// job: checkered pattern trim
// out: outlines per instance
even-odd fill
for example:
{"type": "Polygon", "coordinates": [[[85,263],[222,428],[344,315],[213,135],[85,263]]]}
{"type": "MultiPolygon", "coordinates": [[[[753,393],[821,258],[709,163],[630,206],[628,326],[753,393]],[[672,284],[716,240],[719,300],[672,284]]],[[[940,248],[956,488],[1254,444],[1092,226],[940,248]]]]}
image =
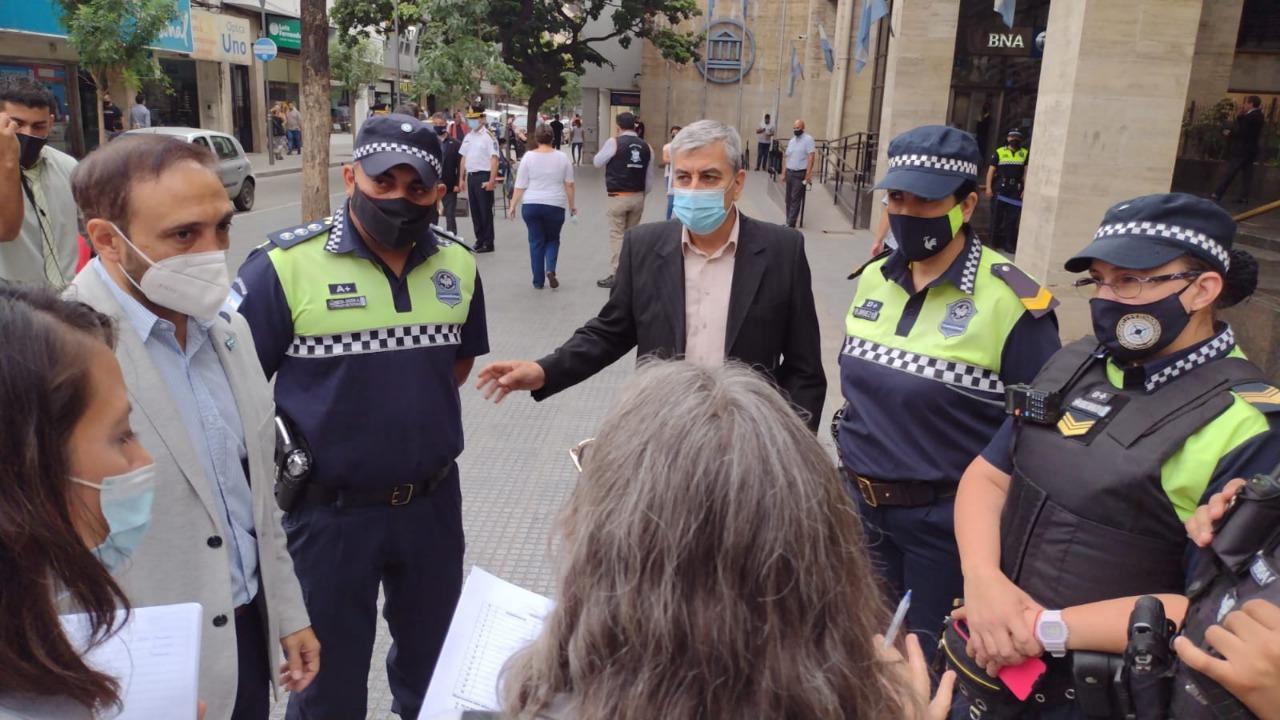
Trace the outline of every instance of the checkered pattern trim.
{"type": "Polygon", "coordinates": [[[344,208],[340,208],[334,212],[332,225],[324,248],[327,252],[334,253],[338,253],[345,225],[344,220],[344,208]]]}
{"type": "Polygon", "coordinates": [[[1228,326],[1211,341],[1193,353],[1177,361],[1147,378],[1145,382],[1146,391],[1150,392],[1171,381],[1179,376],[1211,361],[1227,355],[1235,345],[1233,330],[1228,326]]]}
{"type": "Polygon", "coordinates": [[[400,143],[388,142],[375,142],[357,148],[353,153],[353,160],[357,161],[365,157],[382,152],[396,152],[410,155],[425,160],[435,171],[438,177],[443,177],[443,171],[440,161],[433,155],[420,148],[400,143]]]}
{"type": "Polygon", "coordinates": [[[845,339],[842,354],[946,384],[974,390],[999,394],[1004,393],[1004,385],[998,374],[987,369],[960,362],[936,358],[886,346],[867,340],[850,336],[845,339]]]}
{"type": "Polygon", "coordinates": [[[286,354],[295,357],[327,357],[412,349],[431,346],[459,345],[461,341],[461,324],[437,324],[431,325],[400,326],[326,336],[296,336],[286,354]]]}
{"type": "Polygon", "coordinates": [[[918,154],[908,154],[891,157],[889,161],[889,168],[904,167],[917,167],[941,170],[965,175],[976,179],[978,169],[975,163],[959,159],[938,156],[918,154]]]}
{"type": "Polygon", "coordinates": [[[1214,239],[1198,231],[1170,224],[1145,221],[1133,221],[1124,223],[1114,223],[1101,226],[1095,234],[1095,240],[1102,237],[1118,235],[1160,237],[1192,245],[1208,252],[1223,264],[1224,268],[1229,269],[1230,265],[1229,252],[1214,239]]]}
{"type": "Polygon", "coordinates": [[[970,237],[969,242],[969,249],[962,272],[960,287],[961,291],[971,295],[974,293],[977,272],[980,264],[983,248],[980,242],[976,237],[970,237]]]}

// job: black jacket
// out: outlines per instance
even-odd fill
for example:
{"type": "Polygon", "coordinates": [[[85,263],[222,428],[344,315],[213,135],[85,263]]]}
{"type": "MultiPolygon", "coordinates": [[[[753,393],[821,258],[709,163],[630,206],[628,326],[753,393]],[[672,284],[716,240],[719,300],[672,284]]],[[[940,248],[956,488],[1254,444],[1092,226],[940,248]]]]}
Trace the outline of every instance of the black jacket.
{"type": "Polygon", "coordinates": [[[441,180],[446,186],[451,193],[459,181],[460,149],[460,143],[450,136],[446,135],[441,138],[443,174],[441,180]]]}
{"type": "Polygon", "coordinates": [[[1263,113],[1259,110],[1252,110],[1237,117],[1235,125],[1230,137],[1230,152],[1232,156],[1244,158],[1255,158],[1258,152],[1261,135],[1265,121],[1263,113]]]}
{"type": "MultiPolygon", "coordinates": [[[[827,386],[821,359],[820,335],[803,238],[799,231],[741,216],[730,297],[726,337],[726,356],[748,364],[772,381],[805,415],[811,430],[818,426],[827,386]]],[[[636,348],[638,356],[681,357],[685,348],[685,287],[680,222],[671,221],[641,225],[626,232],[614,288],[604,307],[556,351],[538,361],[547,375],[544,387],[532,395],[539,401],[585,380],[636,348]]]]}

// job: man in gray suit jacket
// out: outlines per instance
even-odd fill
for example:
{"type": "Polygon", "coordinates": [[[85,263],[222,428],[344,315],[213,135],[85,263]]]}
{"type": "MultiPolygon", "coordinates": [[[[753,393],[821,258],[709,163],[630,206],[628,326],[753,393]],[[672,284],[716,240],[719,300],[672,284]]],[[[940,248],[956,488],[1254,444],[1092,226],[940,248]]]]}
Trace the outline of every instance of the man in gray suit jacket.
{"type": "Polygon", "coordinates": [[[300,691],[319,670],[319,645],[310,625],[273,499],[274,407],[246,322],[228,306],[229,276],[225,260],[232,209],[216,172],[216,160],[203,148],[160,136],[121,138],[86,157],[72,178],[73,191],[98,257],[81,271],[66,293],[114,319],[118,329],[117,353],[132,402],[131,424],[140,441],[155,458],[158,476],[151,529],[118,580],[135,607],[197,601],[204,610],[199,693],[208,706],[207,720],[266,720],[273,687],[300,691]],[[277,673],[282,647],[287,658],[277,673]]]}

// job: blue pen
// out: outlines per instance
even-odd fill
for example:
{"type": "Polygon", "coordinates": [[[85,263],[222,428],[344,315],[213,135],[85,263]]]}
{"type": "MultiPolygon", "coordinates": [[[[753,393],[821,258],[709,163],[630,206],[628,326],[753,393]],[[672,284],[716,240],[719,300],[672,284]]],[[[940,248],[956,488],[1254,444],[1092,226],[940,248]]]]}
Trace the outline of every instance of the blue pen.
{"type": "Polygon", "coordinates": [[[912,591],[909,589],[903,597],[898,606],[893,616],[890,624],[885,634],[884,647],[892,647],[910,606],[912,591]]]}

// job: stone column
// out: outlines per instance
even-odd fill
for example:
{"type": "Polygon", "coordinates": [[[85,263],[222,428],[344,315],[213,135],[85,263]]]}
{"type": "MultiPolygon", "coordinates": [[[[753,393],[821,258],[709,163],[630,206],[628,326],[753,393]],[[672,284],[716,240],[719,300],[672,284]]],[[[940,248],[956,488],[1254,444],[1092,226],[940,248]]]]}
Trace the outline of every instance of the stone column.
{"type": "MultiPolygon", "coordinates": [[[[889,41],[876,171],[877,179],[882,178],[888,169],[887,148],[890,140],[905,131],[924,124],[945,124],[949,100],[960,0],[912,0],[908,2],[894,2],[891,17],[894,35],[889,41]]],[[[863,72],[869,75],[873,70],[869,63],[863,72]]]]}
{"type": "Polygon", "coordinates": [[[1019,237],[1018,266],[1051,286],[1065,301],[1060,317],[1064,338],[1076,338],[1090,331],[1086,305],[1062,289],[1074,277],[1062,270],[1063,262],[1090,241],[1106,209],[1123,198],[1169,191],[1203,0],[1077,0],[1051,4],[1019,237]]]}
{"type": "Polygon", "coordinates": [[[1198,115],[1225,97],[1229,84],[1235,56],[1235,48],[1241,19],[1243,0],[1214,0],[1204,3],[1197,32],[1187,92],[1187,104],[1195,103],[1195,111],[1198,115]]]}

